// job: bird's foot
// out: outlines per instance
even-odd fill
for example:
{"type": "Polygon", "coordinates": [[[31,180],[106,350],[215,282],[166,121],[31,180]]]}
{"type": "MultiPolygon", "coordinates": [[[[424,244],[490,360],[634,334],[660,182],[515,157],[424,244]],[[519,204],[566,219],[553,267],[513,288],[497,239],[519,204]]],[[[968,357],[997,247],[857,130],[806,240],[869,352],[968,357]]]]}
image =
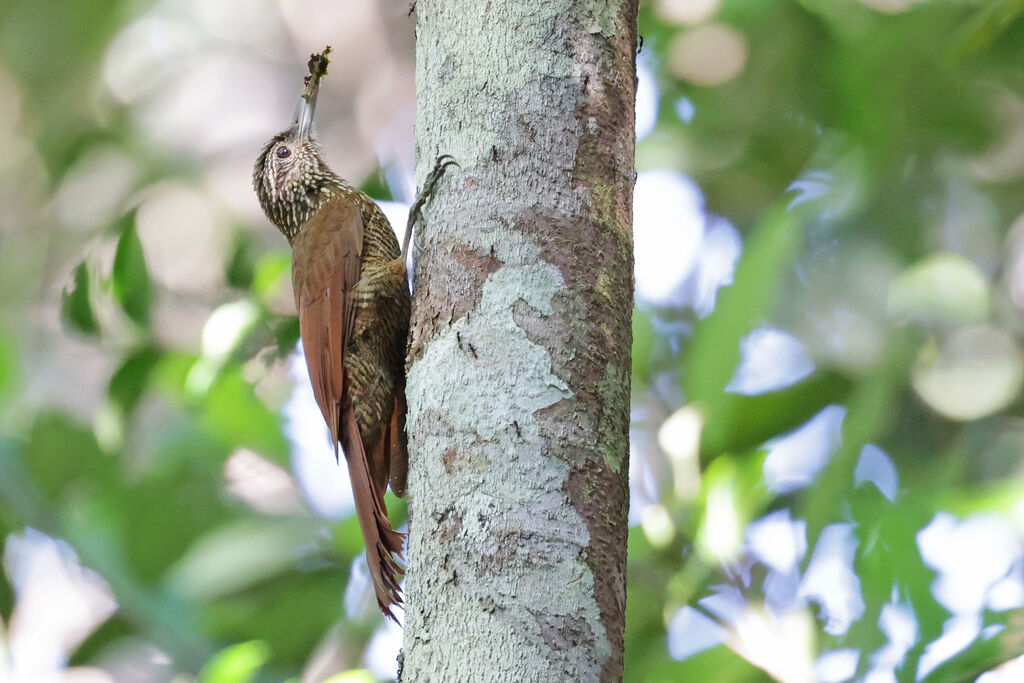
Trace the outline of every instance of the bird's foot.
{"type": "MultiPolygon", "coordinates": [[[[415,232],[417,222],[422,227],[423,221],[422,208],[431,197],[437,185],[449,166],[459,166],[458,162],[451,155],[445,154],[437,157],[434,167],[428,175],[426,181],[417,196],[410,209],[406,233],[406,242],[411,238],[418,252],[422,250],[418,243],[418,232],[415,232]]],[[[403,255],[407,252],[408,243],[403,248],[403,255]]]]}
{"type": "Polygon", "coordinates": [[[437,157],[434,167],[428,176],[423,188],[417,197],[417,201],[421,206],[431,196],[437,184],[448,166],[460,166],[452,155],[444,154],[437,157]]]}

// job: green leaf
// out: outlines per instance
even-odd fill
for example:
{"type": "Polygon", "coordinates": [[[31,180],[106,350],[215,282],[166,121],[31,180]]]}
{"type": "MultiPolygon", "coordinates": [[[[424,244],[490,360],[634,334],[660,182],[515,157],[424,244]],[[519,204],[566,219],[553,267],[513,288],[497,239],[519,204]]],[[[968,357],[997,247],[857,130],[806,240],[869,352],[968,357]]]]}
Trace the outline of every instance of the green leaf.
{"type": "Polygon", "coordinates": [[[98,481],[109,481],[116,471],[114,459],[102,452],[91,431],[75,423],[66,415],[54,412],[47,412],[40,415],[32,425],[26,462],[33,480],[48,497],[57,500],[71,483],[81,480],[98,481]]]}
{"type": "MultiPolygon", "coordinates": [[[[734,284],[722,291],[715,312],[698,324],[683,367],[682,380],[689,402],[699,402],[707,417],[728,416],[730,412],[727,403],[735,400],[724,391],[741,359],[740,340],[766,318],[775,305],[780,289],[779,285],[784,272],[789,269],[802,241],[803,224],[795,215],[783,209],[775,209],[759,223],[748,241],[744,254],[737,268],[734,284]]],[[[709,430],[721,432],[727,427],[708,423],[709,430]]]]}
{"type": "Polygon", "coordinates": [[[375,172],[369,175],[363,182],[360,187],[362,191],[379,201],[395,201],[383,169],[378,168],[375,172]]]}
{"type": "MultiPolygon", "coordinates": [[[[120,505],[122,522],[125,526],[124,539],[125,555],[135,574],[143,581],[158,581],[204,532],[227,522],[236,511],[228,508],[223,491],[223,480],[218,476],[226,454],[207,452],[202,462],[185,459],[200,457],[193,452],[180,452],[189,446],[189,441],[183,439],[173,446],[175,453],[162,454],[164,460],[170,460],[161,469],[128,487],[102,494],[111,499],[109,505],[120,505]]],[[[196,443],[195,450],[200,450],[209,445],[196,443]]]]}
{"type": "Polygon", "coordinates": [[[654,327],[649,317],[643,312],[634,307],[632,322],[632,372],[634,384],[649,381],[651,356],[653,352],[656,336],[654,327]]]}
{"type": "Polygon", "coordinates": [[[229,286],[246,289],[252,285],[256,266],[256,243],[249,233],[240,233],[237,239],[230,259],[226,266],[225,276],[229,286]]]}
{"type": "Polygon", "coordinates": [[[278,348],[278,352],[282,357],[288,355],[294,351],[298,342],[300,334],[299,322],[297,316],[288,316],[280,320],[277,324],[273,325],[272,332],[273,336],[278,348]]]}
{"type": "Polygon", "coordinates": [[[84,259],[76,268],[72,288],[63,292],[62,299],[62,316],[72,327],[80,332],[91,335],[98,335],[99,329],[93,310],[90,297],[91,283],[91,271],[84,259]]]}
{"type": "Polygon", "coordinates": [[[250,641],[227,648],[218,653],[211,662],[206,665],[198,676],[198,683],[247,683],[253,680],[257,672],[266,662],[270,654],[269,648],[263,641],[250,641]]]}
{"type": "MultiPolygon", "coordinates": [[[[332,562],[307,562],[298,570],[280,574],[247,589],[206,604],[201,617],[213,636],[229,642],[252,639],[259,639],[269,644],[273,650],[275,666],[302,666],[314,645],[343,614],[344,580],[348,570],[332,562]]],[[[372,614],[370,622],[357,631],[351,622],[342,622],[344,641],[356,651],[361,651],[376,625],[380,624],[382,617],[372,614]]]]}
{"type": "Polygon", "coordinates": [[[666,658],[660,665],[653,668],[643,680],[647,683],[677,683],[681,681],[714,681],[718,683],[762,683],[768,679],[763,671],[754,666],[738,654],[724,645],[720,645],[699,653],[684,661],[679,662],[666,658]]]}
{"type": "Polygon", "coordinates": [[[837,372],[818,373],[795,385],[773,392],[751,396],[726,393],[706,406],[706,424],[701,434],[701,452],[706,460],[725,452],[741,452],[758,446],[773,437],[799,427],[829,404],[842,402],[849,394],[852,384],[849,379],[837,372]]]}
{"type": "Polygon", "coordinates": [[[177,351],[170,351],[162,357],[152,370],[151,382],[155,387],[178,403],[184,403],[187,395],[186,386],[189,374],[191,370],[199,360],[198,355],[177,351]]]}
{"type": "Polygon", "coordinates": [[[0,518],[9,528],[19,528],[28,524],[47,532],[52,532],[56,525],[52,508],[40,493],[27,466],[28,455],[24,444],[6,438],[0,435],[0,499],[0,518]]]}
{"type": "Polygon", "coordinates": [[[266,254],[256,263],[252,283],[252,291],[265,301],[272,298],[285,284],[290,274],[291,262],[291,254],[286,250],[278,250],[266,254]]]}
{"type": "Polygon", "coordinates": [[[18,357],[18,349],[14,336],[0,331],[0,400],[12,395],[21,383],[21,368],[18,357]]]}
{"type": "Polygon", "coordinates": [[[148,383],[151,372],[161,357],[161,353],[153,347],[146,347],[131,354],[114,373],[108,385],[108,395],[112,402],[125,414],[129,413],[136,405],[148,383]]]}
{"type": "Polygon", "coordinates": [[[113,266],[112,286],[114,295],[130,318],[140,325],[148,325],[150,320],[150,310],[152,294],[152,287],[146,265],[143,249],[135,228],[134,216],[130,216],[119,240],[113,266]]]}
{"type": "Polygon", "coordinates": [[[376,683],[376,679],[370,671],[365,669],[356,669],[337,674],[325,680],[324,683],[376,683]]]}
{"type": "MultiPolygon", "coordinates": [[[[1018,619],[1019,611],[994,615],[986,613],[985,625],[996,624],[1005,627],[995,634],[987,637],[980,635],[968,646],[934,669],[925,680],[930,681],[974,681],[985,672],[996,668],[1000,665],[1020,656],[1020,643],[1023,633],[1018,619]]],[[[1006,671],[996,680],[1009,680],[1010,672],[1006,671]]],[[[913,680],[912,676],[914,672],[910,671],[907,680],[913,680]]]]}
{"type": "Polygon", "coordinates": [[[317,549],[319,537],[322,533],[322,522],[311,517],[257,518],[253,517],[227,523],[201,536],[169,571],[167,581],[178,593],[196,601],[208,601],[253,585],[280,573],[317,549]]]}
{"type": "Polygon", "coordinates": [[[955,58],[961,58],[975,54],[988,47],[1000,37],[1024,12],[1024,0],[997,0],[981,4],[973,17],[963,23],[958,36],[951,42],[950,55],[955,58]]]}
{"type": "Polygon", "coordinates": [[[203,422],[209,431],[230,446],[246,446],[263,455],[279,462],[286,461],[290,452],[288,443],[284,436],[280,419],[256,396],[251,385],[242,377],[241,368],[229,367],[217,379],[207,394],[203,422]]]}
{"type": "Polygon", "coordinates": [[[894,333],[883,357],[869,375],[862,379],[852,391],[847,406],[848,410],[842,424],[842,443],[822,472],[806,498],[804,514],[808,522],[807,533],[808,545],[812,547],[824,527],[837,519],[838,511],[848,500],[853,487],[855,468],[863,447],[870,442],[879,440],[886,435],[889,427],[898,414],[896,410],[901,391],[905,386],[914,350],[915,332],[906,328],[900,332],[894,333]]]}
{"type": "Polygon", "coordinates": [[[740,360],[740,340],[767,316],[776,300],[782,271],[791,265],[802,236],[801,227],[793,215],[779,208],[761,221],[749,239],[743,256],[737,268],[734,284],[722,290],[714,312],[697,326],[686,364],[687,372],[683,379],[689,396],[693,400],[706,400],[721,394],[731,378],[740,360]]]}

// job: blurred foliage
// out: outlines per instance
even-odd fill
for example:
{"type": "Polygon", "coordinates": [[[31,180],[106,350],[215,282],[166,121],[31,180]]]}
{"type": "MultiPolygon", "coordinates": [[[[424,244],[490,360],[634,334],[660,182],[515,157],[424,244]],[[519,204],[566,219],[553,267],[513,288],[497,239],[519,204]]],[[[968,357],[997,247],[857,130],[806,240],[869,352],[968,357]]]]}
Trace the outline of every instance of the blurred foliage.
{"type": "MultiPolygon", "coordinates": [[[[707,214],[731,220],[742,236],[743,252],[731,281],[704,318],[689,305],[638,304],[634,320],[634,466],[656,480],[641,497],[634,490],[627,611],[627,681],[810,679],[787,675],[750,646],[750,635],[707,602],[734,590],[756,616],[780,578],[750,547],[746,525],[781,511],[805,525],[797,578],[807,579],[819,541],[838,524],[850,524],[856,544],[852,564],[864,610],[844,629],[834,629],[820,600],[796,596],[787,607],[813,625],[794,651],[771,639],[784,614],[762,633],[762,643],[788,657],[852,650],[858,680],[868,674],[891,639],[881,624],[894,606],[912,613],[917,632],[890,667],[897,680],[910,681],[953,615],[934,590],[940,574],[921,552],[920,533],[944,510],[963,518],[991,512],[1022,531],[1024,427],[1020,395],[1024,246],[1024,2],[936,0],[730,0],[693,3],[657,0],[641,4],[642,61],[658,83],[657,124],[637,145],[638,170],[673,169],[693,178],[702,190],[707,214]],[[787,330],[802,343],[815,368],[803,378],[761,392],[731,390],[750,333],[767,325],[787,330]],[[767,474],[772,447],[830,406],[842,406],[841,434],[810,486],[778,488],[767,474]],[[736,39],[706,61],[740,59],[737,73],[701,83],[688,43],[710,27],[736,39]],[[690,656],[672,656],[686,636],[673,631],[683,608],[695,608],[727,635],[690,656]],[[899,475],[895,496],[858,482],[857,469],[869,445],[887,453],[899,475]],[[965,331],[988,344],[961,357],[965,331]]],[[[296,487],[282,412],[291,388],[285,360],[299,337],[288,303],[289,255],[275,234],[240,228],[248,218],[226,211],[212,220],[225,236],[217,282],[201,292],[171,287],[166,255],[145,241],[140,207],[162,183],[209,184],[208,159],[154,143],[142,133],[141,108],[108,95],[104,79],[112,43],[154,8],[141,2],[12,0],[0,6],[0,96],[0,142],[18,154],[14,168],[0,160],[0,192],[8,218],[0,218],[0,529],[6,537],[32,527],[69,543],[81,562],[108,582],[119,609],[71,652],[71,664],[117,668],[117,653],[155,646],[172,662],[152,680],[170,680],[177,672],[212,683],[327,677],[335,683],[373,681],[362,655],[382,625],[370,601],[349,605],[344,591],[361,544],[355,520],[322,518],[301,496],[275,507],[236,493],[231,467],[254,457],[296,487]],[[94,224],[74,227],[76,216],[59,219],[61,196],[92,149],[105,146],[130,159],[135,172],[114,209],[94,224]],[[201,334],[186,328],[190,305],[206,320],[201,334]]],[[[978,635],[932,670],[927,681],[967,681],[1021,652],[1021,613],[985,606],[978,635]]],[[[9,572],[0,583],[0,614],[8,625],[17,603],[9,572]]],[[[384,173],[372,171],[363,186],[380,200],[392,198],[384,173]]],[[[180,39],[173,22],[145,24],[157,36],[180,39]]],[[[174,22],[188,22],[187,3],[169,3],[174,22]]]]}
{"type": "MultiPolygon", "coordinates": [[[[638,145],[638,168],[674,168],[694,178],[704,193],[707,212],[731,220],[743,234],[744,248],[731,284],[720,292],[713,312],[703,319],[689,309],[641,304],[635,319],[634,402],[646,408],[633,438],[654,471],[674,471],[676,486],[656,486],[654,509],[631,539],[627,680],[763,680],[809,680],[750,650],[736,619],[722,616],[705,598],[737,589],[750,609],[769,601],[783,577],[744,541],[721,558],[700,550],[719,462],[728,461],[735,515],[741,527],[770,511],[785,511],[804,524],[806,545],[797,579],[806,587],[817,542],[828,525],[853,523],[856,542],[852,565],[865,608],[847,628],[834,629],[820,600],[796,597],[775,612],[777,630],[787,610],[812,609],[817,625],[810,642],[810,655],[853,650],[855,667],[839,680],[860,680],[873,670],[913,682],[925,653],[954,621],[935,591],[938,571],[921,556],[920,535],[941,509],[961,514],[998,513],[1021,535],[1019,489],[1005,482],[1019,478],[1024,449],[991,447],[1010,432],[1020,410],[1019,379],[1002,394],[997,381],[973,376],[988,352],[971,346],[938,392],[928,390],[929,351],[980,325],[1009,349],[995,377],[1014,376],[1022,332],[1017,262],[1024,179],[1019,142],[1024,101],[1024,4],[1017,2],[867,2],[839,1],[686,3],[658,0],[641,10],[642,62],[655,73],[660,94],[657,125],[638,145]],[[748,396],[728,389],[740,364],[743,339],[764,325],[786,329],[802,342],[816,369],[802,379],[748,396]],[[772,487],[764,456],[775,444],[831,404],[844,407],[840,438],[810,486],[772,487]],[[719,85],[696,85],[684,43],[708,26],[725,27],[741,35],[743,72],[719,85]],[[723,644],[676,662],[657,641],[695,636],[673,635],[671,623],[683,605],[693,605],[733,635],[723,644]],[[698,410],[700,486],[688,494],[677,482],[687,441],[669,428],[677,409],[698,410]],[[855,471],[869,443],[890,455],[898,473],[899,491],[892,501],[873,486],[858,485],[855,471]],[[895,662],[879,664],[888,641],[882,612],[895,606],[908,609],[917,631],[895,662]],[[735,467],[755,462],[752,488],[735,467]],[[964,405],[946,398],[963,391],[964,405]],[[665,391],[669,377],[682,391],[665,391]]],[[[1020,617],[1016,611],[985,610],[981,633],[954,647],[924,680],[967,681],[1020,653],[1020,617]]]]}
{"type": "Polygon", "coordinates": [[[203,668],[198,677],[199,683],[247,683],[253,679],[257,671],[265,662],[268,657],[268,647],[260,641],[251,641],[236,645],[226,649],[219,653],[203,668]]]}

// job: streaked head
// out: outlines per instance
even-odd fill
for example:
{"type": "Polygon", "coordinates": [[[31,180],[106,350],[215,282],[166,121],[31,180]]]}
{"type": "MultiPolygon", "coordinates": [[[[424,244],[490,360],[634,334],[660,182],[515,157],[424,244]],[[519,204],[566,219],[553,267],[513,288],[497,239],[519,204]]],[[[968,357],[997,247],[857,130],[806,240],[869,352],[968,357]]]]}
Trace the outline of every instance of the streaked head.
{"type": "Polygon", "coordinates": [[[324,189],[337,181],[337,177],[327,165],[317,142],[313,137],[311,127],[316,104],[317,87],[302,97],[294,120],[290,126],[270,139],[257,158],[253,173],[253,185],[263,209],[270,220],[291,240],[302,226],[317,209],[324,198],[324,189]]]}

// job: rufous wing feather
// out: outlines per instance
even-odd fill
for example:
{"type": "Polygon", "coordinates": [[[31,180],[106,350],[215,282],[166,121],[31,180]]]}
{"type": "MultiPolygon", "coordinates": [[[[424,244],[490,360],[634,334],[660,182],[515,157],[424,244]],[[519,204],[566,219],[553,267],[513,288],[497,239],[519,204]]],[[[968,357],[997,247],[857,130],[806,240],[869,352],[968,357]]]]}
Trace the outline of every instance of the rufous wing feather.
{"type": "Polygon", "coordinates": [[[353,334],[355,311],[350,295],[360,278],[364,226],[358,208],[349,202],[331,201],[313,216],[293,240],[293,281],[304,352],[315,397],[331,433],[336,449],[339,440],[344,450],[352,485],[357,514],[367,550],[367,560],[380,610],[394,620],[390,607],[402,604],[397,576],[401,571],[392,553],[401,555],[403,535],[391,528],[383,498],[383,488],[375,482],[354,414],[344,368],[346,351],[353,334]]]}
{"type": "Polygon", "coordinates": [[[359,279],[363,232],[361,215],[355,207],[341,202],[330,202],[312,218],[293,240],[293,286],[299,318],[301,336],[310,379],[316,400],[336,445],[340,439],[339,426],[340,407],[345,390],[344,353],[353,328],[354,308],[350,303],[350,293],[359,279]]]}

